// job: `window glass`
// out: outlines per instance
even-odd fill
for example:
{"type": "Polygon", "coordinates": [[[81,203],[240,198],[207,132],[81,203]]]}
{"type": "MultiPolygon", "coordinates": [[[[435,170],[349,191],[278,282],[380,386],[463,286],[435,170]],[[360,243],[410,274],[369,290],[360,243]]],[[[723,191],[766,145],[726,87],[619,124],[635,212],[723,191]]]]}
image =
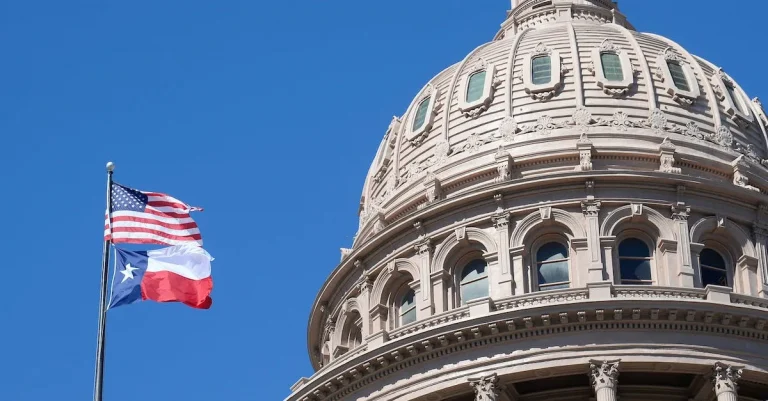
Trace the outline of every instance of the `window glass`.
{"type": "Polygon", "coordinates": [[[401,325],[406,325],[416,321],[416,312],[415,295],[415,291],[411,289],[406,294],[403,298],[401,302],[400,311],[401,325]]]}
{"type": "Polygon", "coordinates": [[[489,288],[488,289],[487,263],[483,260],[477,259],[468,263],[462,271],[460,282],[460,292],[462,304],[466,304],[467,301],[488,296],[489,288]]]}
{"type": "Polygon", "coordinates": [[[537,85],[548,84],[551,80],[551,60],[550,56],[536,56],[531,60],[532,66],[531,70],[532,72],[532,77],[531,77],[533,84],[537,85]]]}
{"type": "Polygon", "coordinates": [[[682,65],[677,61],[673,61],[671,60],[666,62],[673,80],[674,85],[679,89],[686,91],[690,91],[690,87],[682,65]]]}
{"type": "Polygon", "coordinates": [[[621,284],[652,284],[651,263],[650,251],[645,242],[635,238],[629,238],[619,243],[619,260],[621,280],[621,284]]]}
{"type": "Polygon", "coordinates": [[[474,102],[478,100],[482,97],[484,89],[486,76],[486,71],[474,72],[470,77],[469,77],[466,96],[466,102],[469,103],[474,102]]]}
{"type": "Polygon", "coordinates": [[[609,81],[620,81],[624,80],[622,67],[620,58],[617,54],[613,53],[600,53],[601,61],[604,77],[609,81]]]}
{"type": "Polygon", "coordinates": [[[726,264],[724,258],[716,251],[706,247],[700,254],[700,263],[702,279],[702,283],[705,288],[708,284],[723,286],[728,286],[726,264]]]}
{"type": "Polygon", "coordinates": [[[539,290],[544,290],[565,288],[569,288],[568,253],[566,246],[557,242],[550,242],[540,247],[536,254],[539,290]]]}
{"type": "Polygon", "coordinates": [[[428,109],[431,97],[427,97],[420,103],[417,109],[413,124],[412,130],[415,131],[421,128],[424,124],[426,120],[427,114],[429,111],[428,109]]]}

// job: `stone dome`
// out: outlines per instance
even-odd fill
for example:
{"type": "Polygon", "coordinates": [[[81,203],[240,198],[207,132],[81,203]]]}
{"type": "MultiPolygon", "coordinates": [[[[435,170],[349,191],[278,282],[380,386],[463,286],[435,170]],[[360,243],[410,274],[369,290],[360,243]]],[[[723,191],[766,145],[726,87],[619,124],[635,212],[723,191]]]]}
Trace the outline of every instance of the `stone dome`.
{"type": "MultiPolygon", "coordinates": [[[[573,375],[591,372],[595,383],[608,377],[615,398],[617,374],[622,369],[645,390],[626,388],[622,393],[669,400],[706,399],[706,383],[716,361],[719,377],[742,365],[754,392],[768,394],[768,359],[754,355],[768,355],[768,254],[767,118],[757,97],[753,99],[720,67],[695,56],[668,38],[636,31],[612,0],[522,0],[512,6],[497,36],[427,82],[402,115],[392,118],[366,178],[359,207],[360,225],[351,249],[342,249],[341,262],[320,289],[309,320],[308,347],[316,374],[297,383],[289,400],[455,400],[474,399],[461,393],[474,387],[480,400],[496,400],[489,391],[500,382],[532,390],[528,399],[575,400],[596,390],[599,401],[613,400],[600,388],[578,387],[573,375]],[[569,333],[595,331],[614,338],[601,345],[569,333]],[[550,394],[542,390],[570,381],[575,385],[550,394]],[[716,339],[726,334],[744,341],[721,343],[716,339]],[[660,380],[668,385],[659,387],[642,380],[660,380]],[[659,352],[654,358],[645,356],[651,348],[659,352]]],[[[509,391],[505,399],[518,399],[509,391]]]]}

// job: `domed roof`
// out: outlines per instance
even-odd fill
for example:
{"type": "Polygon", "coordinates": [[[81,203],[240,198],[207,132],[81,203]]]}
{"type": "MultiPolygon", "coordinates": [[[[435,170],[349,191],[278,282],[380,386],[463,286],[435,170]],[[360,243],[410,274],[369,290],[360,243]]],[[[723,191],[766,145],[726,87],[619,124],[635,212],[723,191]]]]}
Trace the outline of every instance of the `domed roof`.
{"type": "MultiPolygon", "coordinates": [[[[721,164],[746,161],[759,166],[767,156],[766,116],[757,98],[750,101],[743,89],[720,67],[691,54],[675,42],[659,35],[636,32],[614,3],[607,0],[522,0],[511,10],[494,40],[478,47],[458,63],[439,73],[421,89],[402,116],[393,117],[370,169],[361,198],[360,225],[353,247],[369,240],[390,224],[413,212],[427,207],[447,192],[455,196],[484,182],[513,174],[503,163],[512,159],[515,165],[543,164],[533,175],[574,169],[558,161],[578,154],[579,144],[588,143],[606,155],[623,153],[658,154],[659,146],[673,146],[689,160],[716,160],[721,164]]],[[[626,158],[615,163],[630,163],[626,158]]]]}

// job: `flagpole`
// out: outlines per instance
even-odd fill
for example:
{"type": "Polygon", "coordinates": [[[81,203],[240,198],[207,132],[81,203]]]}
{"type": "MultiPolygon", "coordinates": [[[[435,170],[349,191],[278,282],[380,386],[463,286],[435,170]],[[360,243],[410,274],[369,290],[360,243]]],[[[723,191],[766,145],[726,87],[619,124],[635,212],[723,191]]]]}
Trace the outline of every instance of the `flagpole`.
{"type": "MultiPolygon", "coordinates": [[[[106,317],[109,261],[109,255],[111,240],[104,240],[103,251],[101,282],[99,313],[99,324],[97,342],[94,395],[94,401],[102,401],[105,351],[106,317]]],[[[107,213],[109,218],[110,230],[111,228],[112,196],[111,197],[113,171],[115,166],[112,162],[108,162],[106,166],[107,174],[107,188],[106,195],[107,213]]]]}

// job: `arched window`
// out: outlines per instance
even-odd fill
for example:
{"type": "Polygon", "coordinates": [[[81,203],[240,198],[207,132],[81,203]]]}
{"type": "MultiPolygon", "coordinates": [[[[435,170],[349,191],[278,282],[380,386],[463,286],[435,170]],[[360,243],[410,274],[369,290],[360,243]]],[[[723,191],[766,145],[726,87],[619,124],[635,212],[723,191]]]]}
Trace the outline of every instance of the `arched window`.
{"type": "Polygon", "coordinates": [[[431,99],[431,96],[428,96],[419,103],[413,122],[412,132],[418,131],[425,123],[427,115],[429,111],[429,107],[431,99]]]}
{"type": "Polygon", "coordinates": [[[550,242],[541,246],[536,253],[536,262],[538,281],[538,290],[544,290],[560,289],[569,287],[569,278],[568,251],[566,246],[558,242],[550,242]]]}
{"type": "Polygon", "coordinates": [[[541,55],[534,57],[531,61],[531,80],[534,85],[542,85],[546,84],[550,82],[552,77],[552,69],[551,60],[550,56],[546,55],[541,55]]]}
{"type": "Polygon", "coordinates": [[[484,90],[487,71],[483,70],[474,73],[470,76],[468,82],[465,97],[467,103],[471,103],[479,100],[482,98],[484,90]]]}
{"type": "Polygon", "coordinates": [[[467,264],[462,271],[460,278],[460,291],[462,304],[465,304],[471,300],[488,296],[489,290],[487,268],[487,264],[484,260],[476,259],[467,264]]]}
{"type": "Polygon", "coordinates": [[[618,54],[610,52],[605,52],[600,54],[602,67],[604,76],[609,81],[623,81],[624,79],[623,71],[622,67],[621,60],[618,54]]]}
{"type": "Polygon", "coordinates": [[[684,69],[680,62],[676,60],[667,60],[666,63],[673,81],[674,85],[679,89],[685,91],[690,91],[690,86],[684,69]]]}
{"type": "Polygon", "coordinates": [[[399,311],[400,325],[403,326],[416,321],[416,312],[415,291],[411,288],[403,297],[400,304],[399,311]]]}
{"type": "Polygon", "coordinates": [[[728,281],[726,263],[720,253],[710,248],[706,248],[701,251],[699,259],[700,260],[701,276],[703,286],[705,287],[709,284],[723,286],[729,286],[728,281]]]}
{"type": "Polygon", "coordinates": [[[618,248],[620,273],[620,284],[645,285],[653,284],[651,272],[651,256],[650,251],[645,242],[636,238],[629,238],[624,240],[620,243],[618,248]]]}

